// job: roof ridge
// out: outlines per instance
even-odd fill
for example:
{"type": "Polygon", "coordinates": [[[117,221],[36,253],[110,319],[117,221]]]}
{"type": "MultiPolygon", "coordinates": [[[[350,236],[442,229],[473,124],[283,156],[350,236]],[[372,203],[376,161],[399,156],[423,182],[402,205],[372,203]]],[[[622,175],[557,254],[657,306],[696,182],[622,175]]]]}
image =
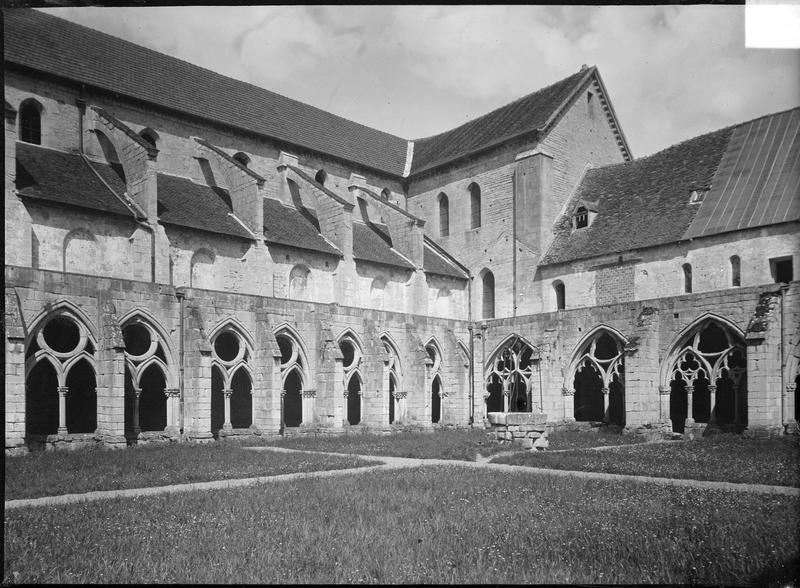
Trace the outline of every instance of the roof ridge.
{"type": "Polygon", "coordinates": [[[470,124],[497,113],[502,110],[527,99],[535,95],[543,92],[572,78],[596,68],[595,65],[569,75],[548,85],[527,93],[520,97],[509,102],[503,104],[489,111],[463,123],[459,124],[454,127],[445,130],[425,137],[420,137],[413,139],[413,142],[419,142],[435,138],[442,135],[453,131],[466,125],[470,124]]]}
{"type": "Polygon", "coordinates": [[[124,44],[131,45],[156,55],[180,62],[194,68],[246,85],[250,87],[302,105],[370,130],[379,132],[396,139],[407,141],[405,138],[364,124],[291,97],[269,89],[211,69],[172,55],[150,48],[146,46],[100,30],[87,25],[82,24],[32,8],[3,8],[3,12],[10,10],[26,11],[75,27],[89,30],[94,33],[124,44]]]}

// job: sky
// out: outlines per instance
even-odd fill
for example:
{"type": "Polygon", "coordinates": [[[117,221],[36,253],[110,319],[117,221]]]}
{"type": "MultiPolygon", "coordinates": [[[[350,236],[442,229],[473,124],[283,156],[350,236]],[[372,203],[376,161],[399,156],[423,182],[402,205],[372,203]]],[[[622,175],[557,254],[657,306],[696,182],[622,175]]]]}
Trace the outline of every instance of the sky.
{"type": "Polygon", "coordinates": [[[281,6],[100,8],[94,7],[49,8],[48,12],[267,89],[405,139],[415,139],[446,131],[579,71],[583,64],[597,66],[633,155],[639,158],[700,134],[800,105],[800,49],[745,48],[745,7],[712,5],[682,6],[319,6],[281,6]]]}

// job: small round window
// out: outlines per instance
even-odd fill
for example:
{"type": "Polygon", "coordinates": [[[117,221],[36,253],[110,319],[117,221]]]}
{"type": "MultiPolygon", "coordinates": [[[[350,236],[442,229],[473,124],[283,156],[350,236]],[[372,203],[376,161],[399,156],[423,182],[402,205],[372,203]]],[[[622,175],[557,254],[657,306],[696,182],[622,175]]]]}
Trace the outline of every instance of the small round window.
{"type": "Polygon", "coordinates": [[[151,343],[151,337],[149,331],[143,325],[136,323],[125,326],[122,332],[126,350],[131,355],[136,356],[140,356],[144,354],[149,350],[151,343]]]}
{"type": "Polygon", "coordinates": [[[227,331],[220,334],[216,339],[214,343],[214,348],[217,355],[221,360],[227,362],[232,361],[237,358],[240,350],[240,346],[238,338],[234,333],[227,331]]]}
{"type": "Polygon", "coordinates": [[[54,351],[61,353],[68,353],[74,351],[78,346],[80,342],[80,331],[77,325],[71,320],[65,317],[61,316],[49,321],[43,330],[43,335],[45,343],[54,351]]]}

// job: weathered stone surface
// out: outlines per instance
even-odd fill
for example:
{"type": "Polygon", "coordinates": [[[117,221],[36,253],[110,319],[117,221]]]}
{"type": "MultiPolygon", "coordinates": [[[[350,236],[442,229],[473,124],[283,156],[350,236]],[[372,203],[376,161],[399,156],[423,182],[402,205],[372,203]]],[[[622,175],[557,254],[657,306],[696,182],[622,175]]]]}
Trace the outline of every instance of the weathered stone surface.
{"type": "Polygon", "coordinates": [[[546,424],[547,420],[547,415],[543,413],[532,412],[528,413],[508,413],[507,415],[506,424],[511,425],[523,425],[546,424]]]}

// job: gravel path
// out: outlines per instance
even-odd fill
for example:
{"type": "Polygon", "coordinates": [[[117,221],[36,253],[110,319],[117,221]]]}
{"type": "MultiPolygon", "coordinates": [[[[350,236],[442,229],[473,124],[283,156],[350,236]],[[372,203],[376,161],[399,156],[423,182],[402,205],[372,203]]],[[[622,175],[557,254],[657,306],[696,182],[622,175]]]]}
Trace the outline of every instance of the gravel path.
{"type": "MultiPolygon", "coordinates": [[[[5,501],[5,510],[33,506],[56,505],[98,500],[209,490],[245,487],[268,483],[309,478],[320,478],[426,466],[464,467],[486,469],[502,472],[516,472],[537,475],[571,477],[612,481],[623,481],[705,489],[793,496],[800,496],[800,488],[781,486],[665,478],[645,476],[562,470],[490,463],[487,458],[472,462],[453,460],[410,458],[349,454],[366,460],[383,462],[381,464],[355,468],[295,473],[269,476],[120,490],[101,491],[5,501]]],[[[272,447],[253,447],[249,450],[294,453],[312,453],[342,456],[341,453],[309,451],[272,447]]]]}

